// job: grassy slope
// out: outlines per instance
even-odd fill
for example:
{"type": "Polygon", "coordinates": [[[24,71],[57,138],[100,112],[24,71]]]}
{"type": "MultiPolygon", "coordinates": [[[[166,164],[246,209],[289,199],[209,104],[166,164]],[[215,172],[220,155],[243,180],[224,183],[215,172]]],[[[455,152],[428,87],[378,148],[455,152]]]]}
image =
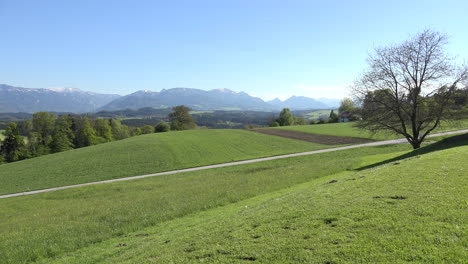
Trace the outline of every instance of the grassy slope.
{"type": "Polygon", "coordinates": [[[350,137],[367,138],[373,139],[382,140],[393,138],[400,138],[397,136],[393,136],[388,134],[384,134],[372,135],[372,134],[358,129],[353,127],[352,121],[347,123],[340,123],[322,124],[312,125],[298,126],[276,127],[278,129],[290,130],[311,133],[329,135],[350,137]]]}
{"type": "MultiPolygon", "coordinates": [[[[322,134],[327,135],[342,136],[363,138],[367,138],[377,140],[384,140],[388,139],[403,138],[399,135],[390,134],[386,133],[379,133],[373,134],[363,130],[353,127],[354,123],[352,122],[347,123],[336,123],[315,125],[295,126],[280,127],[276,127],[277,129],[281,129],[297,131],[309,133],[322,134]]],[[[468,128],[468,120],[455,123],[450,123],[444,122],[441,127],[437,128],[433,133],[457,130],[462,129],[468,128]]]]}
{"type": "Polygon", "coordinates": [[[132,181],[91,186],[36,195],[0,200],[0,263],[16,263],[65,254],[94,243],[117,237],[182,216],[225,205],[256,196],[285,188],[317,178],[369,164],[368,156],[374,155],[371,162],[387,159],[409,149],[409,145],[395,145],[369,148],[362,148],[258,163],[245,165],[150,178],[132,181]]]}
{"type": "MultiPolygon", "coordinates": [[[[466,250],[468,230],[466,194],[468,183],[468,166],[466,162],[468,155],[468,145],[426,154],[364,171],[344,173],[314,180],[292,188],[268,194],[235,204],[167,222],[132,234],[103,242],[58,259],[57,263],[231,263],[254,261],[258,263],[413,263],[466,263],[468,256],[466,250]],[[332,180],[339,180],[335,183],[328,183],[332,180]]],[[[48,263],[54,263],[49,258],[48,263]]]]}
{"type": "Polygon", "coordinates": [[[3,134],[5,130],[0,130],[0,140],[3,140],[5,138],[4,134],[3,134]]]}
{"type": "Polygon", "coordinates": [[[198,166],[297,152],[327,148],[327,146],[239,130],[195,130],[189,131],[151,134],[131,138],[124,140],[88,147],[7,164],[0,165],[0,194],[13,193],[23,191],[124,177],[198,166]]]}

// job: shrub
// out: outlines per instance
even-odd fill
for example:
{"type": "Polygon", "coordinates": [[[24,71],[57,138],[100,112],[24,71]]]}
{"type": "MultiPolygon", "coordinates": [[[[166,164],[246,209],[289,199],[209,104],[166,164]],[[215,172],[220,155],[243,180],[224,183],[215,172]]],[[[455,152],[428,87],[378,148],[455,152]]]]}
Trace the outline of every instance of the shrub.
{"type": "Polygon", "coordinates": [[[155,127],[155,131],[156,133],[161,132],[166,132],[170,130],[170,126],[165,122],[159,122],[155,127]]]}

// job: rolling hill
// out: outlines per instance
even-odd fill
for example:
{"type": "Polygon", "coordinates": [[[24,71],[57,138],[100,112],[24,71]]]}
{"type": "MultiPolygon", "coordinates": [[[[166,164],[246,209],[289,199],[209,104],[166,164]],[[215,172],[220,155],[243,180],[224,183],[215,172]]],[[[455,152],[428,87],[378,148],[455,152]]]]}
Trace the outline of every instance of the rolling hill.
{"type": "Polygon", "coordinates": [[[398,262],[435,262],[462,263],[467,226],[464,215],[467,209],[465,201],[466,180],[467,137],[462,136],[424,147],[416,151],[409,151],[408,144],[354,149],[230,167],[72,189],[24,197],[0,200],[0,263],[32,262],[41,263],[228,263],[246,262],[271,263],[306,262],[318,263],[367,262],[379,263],[398,262]]]}
{"type": "Polygon", "coordinates": [[[396,165],[391,164],[370,170],[333,175],[316,179],[289,189],[267,194],[235,204],[166,222],[151,228],[139,230],[126,237],[115,238],[89,247],[61,258],[51,263],[132,263],[154,262],[191,263],[195,262],[212,263],[250,262],[261,263],[401,263],[409,262],[428,263],[463,263],[466,259],[465,249],[467,232],[466,213],[468,207],[464,200],[466,196],[467,177],[459,168],[468,169],[462,158],[467,158],[468,146],[419,156],[415,159],[403,159],[396,165]],[[446,160],[443,167],[439,166],[441,160],[446,160]]]}
{"type": "Polygon", "coordinates": [[[325,153],[314,156],[285,159],[245,165],[150,178],[126,182],[97,185],[9,199],[0,199],[0,249],[0,263],[13,263],[35,261],[45,258],[44,262],[51,262],[50,257],[57,257],[66,252],[70,253],[78,249],[112,238],[127,236],[129,233],[187,215],[236,202],[259,195],[289,187],[306,181],[353,168],[365,161],[365,156],[386,153],[397,153],[409,148],[401,145],[345,151],[337,153],[325,153]]]}
{"type": "Polygon", "coordinates": [[[113,179],[192,167],[270,156],[328,148],[329,146],[264,135],[243,130],[194,130],[174,132],[150,134],[78,149],[0,165],[0,194],[5,194],[103,180],[113,179]]]}

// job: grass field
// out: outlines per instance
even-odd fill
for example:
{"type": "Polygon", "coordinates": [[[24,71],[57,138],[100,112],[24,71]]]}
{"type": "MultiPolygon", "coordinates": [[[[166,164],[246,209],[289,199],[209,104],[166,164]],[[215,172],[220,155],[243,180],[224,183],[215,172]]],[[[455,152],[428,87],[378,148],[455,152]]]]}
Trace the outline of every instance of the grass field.
{"type": "Polygon", "coordinates": [[[214,111],[197,111],[193,110],[188,113],[193,114],[201,114],[210,113],[214,113],[214,111]]]}
{"type": "MultiPolygon", "coordinates": [[[[345,123],[341,123],[319,124],[313,125],[295,126],[275,127],[275,129],[279,129],[290,130],[309,133],[338,136],[351,137],[364,138],[378,140],[384,140],[389,139],[402,138],[402,135],[397,135],[386,133],[379,133],[373,134],[364,130],[359,129],[354,127],[354,122],[349,122],[345,123]]],[[[458,122],[454,123],[449,123],[445,122],[441,124],[443,125],[432,132],[434,133],[443,132],[455,130],[468,128],[468,120],[458,122]]]]}
{"type": "Polygon", "coordinates": [[[331,110],[318,110],[307,113],[303,116],[308,119],[317,120],[322,116],[326,116],[326,118],[328,118],[330,114],[331,110]]]}
{"type": "Polygon", "coordinates": [[[84,148],[39,157],[22,161],[0,165],[0,194],[4,194],[102,180],[125,177],[191,167],[249,159],[268,156],[327,148],[328,146],[260,134],[239,130],[193,130],[189,131],[150,134],[84,148]]]}
{"type": "Polygon", "coordinates": [[[468,231],[466,192],[468,184],[467,171],[468,145],[417,156],[371,169],[357,172],[349,172],[317,179],[291,188],[267,194],[234,204],[166,222],[128,235],[104,241],[57,259],[43,261],[49,263],[270,263],[466,263],[467,257],[466,247],[468,231]]]}
{"type": "MultiPolygon", "coordinates": [[[[78,249],[87,247],[113,238],[130,239],[129,233],[138,232],[146,227],[157,226],[169,220],[237,202],[260,195],[290,187],[328,175],[342,172],[388,159],[409,152],[407,144],[354,149],[245,165],[150,178],[126,182],[97,185],[29,196],[0,200],[0,263],[20,263],[42,259],[48,264],[55,256],[64,256],[78,249]]],[[[86,261],[77,260],[78,264],[86,261]]],[[[153,239],[160,236],[147,237],[153,239]]]]}

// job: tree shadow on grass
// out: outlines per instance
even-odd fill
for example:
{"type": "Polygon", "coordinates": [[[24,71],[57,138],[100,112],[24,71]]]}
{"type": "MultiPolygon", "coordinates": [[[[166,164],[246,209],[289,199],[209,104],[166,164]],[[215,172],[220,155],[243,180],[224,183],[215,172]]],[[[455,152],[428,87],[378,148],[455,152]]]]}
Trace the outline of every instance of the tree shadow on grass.
{"type": "Polygon", "coordinates": [[[468,145],[468,133],[460,135],[453,136],[428,145],[420,148],[408,153],[399,156],[394,158],[383,161],[373,164],[365,166],[356,169],[354,170],[359,171],[367,169],[372,168],[385,164],[408,158],[414,157],[437,151],[451,148],[466,145],[468,145]]]}

